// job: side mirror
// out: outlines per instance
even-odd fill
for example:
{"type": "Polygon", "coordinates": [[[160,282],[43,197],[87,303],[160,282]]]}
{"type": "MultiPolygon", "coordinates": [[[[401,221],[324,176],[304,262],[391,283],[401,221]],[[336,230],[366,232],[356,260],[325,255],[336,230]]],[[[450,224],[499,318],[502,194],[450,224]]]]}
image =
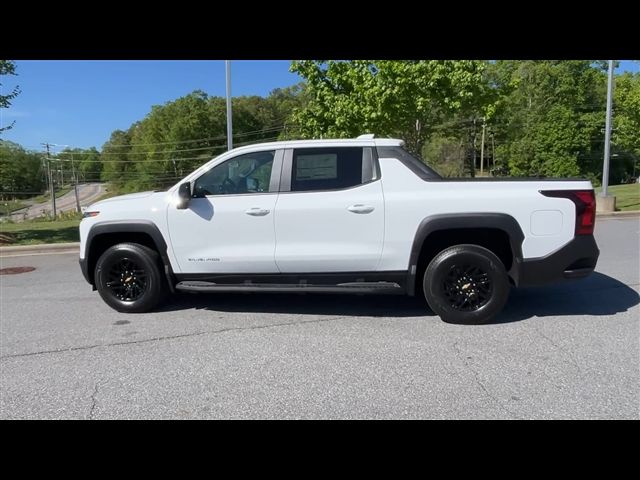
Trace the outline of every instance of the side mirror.
{"type": "Polygon", "coordinates": [[[178,193],[179,201],[177,205],[177,209],[186,209],[188,206],[192,196],[191,187],[191,182],[185,182],[180,185],[178,193]]]}

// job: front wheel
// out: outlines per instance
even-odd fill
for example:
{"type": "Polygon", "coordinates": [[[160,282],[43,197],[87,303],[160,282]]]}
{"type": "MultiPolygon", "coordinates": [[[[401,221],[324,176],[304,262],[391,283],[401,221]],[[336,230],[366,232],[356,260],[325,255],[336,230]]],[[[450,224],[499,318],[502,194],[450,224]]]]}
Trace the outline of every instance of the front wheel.
{"type": "Polygon", "coordinates": [[[132,243],[121,243],[108,248],[101,256],[96,264],[95,277],[96,286],[101,297],[110,306],[118,311],[128,313],[138,313],[150,311],[160,302],[164,288],[164,283],[159,266],[158,255],[155,251],[143,245],[132,243]]]}
{"type": "Polygon", "coordinates": [[[426,299],[432,310],[448,323],[467,324],[480,324],[487,323],[502,310],[508,298],[510,286],[505,267],[499,258],[490,250],[476,245],[464,244],[447,248],[434,257],[425,271],[423,282],[423,288],[426,299]]]}

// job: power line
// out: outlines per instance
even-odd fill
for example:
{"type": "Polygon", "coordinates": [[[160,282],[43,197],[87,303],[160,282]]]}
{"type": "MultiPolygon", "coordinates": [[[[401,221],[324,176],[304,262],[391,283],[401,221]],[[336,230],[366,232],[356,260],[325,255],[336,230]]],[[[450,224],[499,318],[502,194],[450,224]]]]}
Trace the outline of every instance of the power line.
{"type": "Polygon", "coordinates": [[[47,192],[45,191],[32,192],[24,191],[0,191],[0,194],[26,194],[41,195],[47,192]]]}
{"type": "MultiPolygon", "coordinates": [[[[98,163],[102,164],[113,163],[129,164],[133,165],[138,164],[159,164],[173,162],[198,160],[202,161],[201,165],[207,162],[213,158],[206,159],[208,158],[198,157],[168,158],[147,160],[101,160],[91,163],[98,163]]],[[[605,140],[593,140],[585,143],[591,145],[597,145],[602,144],[605,140]]],[[[72,161],[61,159],[54,159],[50,160],[53,162],[57,161],[67,163],[72,161]]],[[[515,142],[502,142],[501,145],[508,145],[515,142]]]]}
{"type": "MultiPolygon", "coordinates": [[[[141,144],[140,143],[134,144],[114,144],[109,146],[116,147],[124,147],[147,146],[166,145],[170,144],[193,143],[204,141],[219,140],[226,140],[227,136],[223,134],[223,136],[203,138],[199,139],[188,140],[180,141],[162,142],[141,144]]],[[[234,138],[276,130],[284,128],[284,124],[276,126],[270,127],[263,129],[239,133],[233,135],[234,138]]],[[[286,116],[285,118],[279,119],[278,122],[286,120],[286,116]]]]}
{"type": "MultiPolygon", "coordinates": [[[[145,151],[131,151],[131,150],[124,152],[97,152],[98,155],[144,155],[159,154],[174,153],[196,151],[226,148],[226,144],[224,145],[214,145],[184,149],[174,150],[176,149],[171,150],[155,151],[151,150],[145,151]]],[[[136,144],[130,145],[118,145],[120,146],[109,145],[109,148],[134,148],[136,144]]],[[[251,143],[255,143],[266,140],[264,139],[256,139],[249,142],[242,142],[235,145],[239,146],[251,143]]],[[[262,130],[260,133],[271,133],[281,128],[279,126],[278,128],[262,130]]],[[[71,153],[68,151],[63,151],[58,153],[58,155],[65,155],[71,153]]],[[[79,154],[83,154],[85,152],[76,152],[79,154]]],[[[269,137],[273,139],[278,137],[269,137]]],[[[242,135],[247,137],[248,134],[242,135]]]]}
{"type": "MultiPolygon", "coordinates": [[[[100,155],[147,155],[158,154],[175,153],[192,151],[207,150],[215,149],[223,147],[222,145],[217,145],[213,146],[210,146],[193,148],[189,149],[174,150],[156,151],[146,151],[138,152],[134,151],[120,152],[100,152],[100,155]]],[[[61,154],[65,154],[65,152],[61,152],[61,154]]]]}
{"type": "MultiPolygon", "coordinates": [[[[145,146],[168,145],[186,143],[192,143],[215,140],[226,140],[226,136],[222,136],[188,140],[152,143],[142,144],[138,143],[134,144],[110,144],[109,147],[130,147],[145,146]]],[[[234,138],[260,134],[287,128],[298,128],[298,126],[282,124],[281,125],[270,127],[263,129],[239,133],[233,135],[234,138]]],[[[86,153],[96,146],[92,147],[86,148],[69,146],[68,148],[82,150],[86,153]]],[[[28,149],[39,150],[41,146],[35,146],[31,145],[29,146],[23,146],[23,148],[28,149]]],[[[287,120],[287,117],[277,120],[279,121],[287,120]]],[[[96,153],[101,154],[101,152],[96,149],[96,153]]],[[[59,153],[65,153],[64,151],[59,153]]]]}
{"type": "MultiPolygon", "coordinates": [[[[154,163],[170,161],[195,160],[204,160],[209,161],[202,157],[210,156],[203,153],[203,155],[194,157],[158,158],[160,159],[132,160],[105,160],[99,159],[94,161],[101,163],[154,163]]],[[[277,139],[279,137],[270,137],[267,138],[246,142],[236,144],[236,147],[272,141],[277,139]]],[[[69,162],[72,160],[56,158],[51,161],[65,162],[69,162]]],[[[209,148],[216,150],[226,148],[226,144],[225,146],[213,147],[209,148]]],[[[129,153],[123,153],[123,155],[129,155],[129,153]]],[[[176,153],[174,152],[166,152],[169,153],[176,153]]]]}

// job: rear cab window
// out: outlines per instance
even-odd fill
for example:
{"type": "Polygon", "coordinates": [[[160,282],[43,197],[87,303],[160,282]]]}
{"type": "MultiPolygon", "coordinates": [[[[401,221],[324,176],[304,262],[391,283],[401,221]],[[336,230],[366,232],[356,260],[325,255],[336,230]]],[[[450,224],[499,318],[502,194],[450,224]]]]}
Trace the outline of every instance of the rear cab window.
{"type": "Polygon", "coordinates": [[[439,180],[443,178],[434,170],[429,167],[421,160],[400,146],[381,146],[376,148],[379,158],[396,158],[401,162],[415,174],[423,180],[427,181],[432,180],[439,180]]]}

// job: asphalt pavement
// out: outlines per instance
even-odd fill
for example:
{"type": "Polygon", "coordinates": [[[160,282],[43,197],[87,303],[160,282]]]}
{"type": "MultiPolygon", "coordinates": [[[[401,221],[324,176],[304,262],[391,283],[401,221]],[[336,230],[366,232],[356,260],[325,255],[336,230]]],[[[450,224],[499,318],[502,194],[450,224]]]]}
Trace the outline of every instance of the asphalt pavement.
{"type": "Polygon", "coordinates": [[[636,217],[597,220],[596,237],[602,254],[596,272],[587,279],[545,287],[513,290],[507,308],[492,325],[458,326],[444,323],[419,300],[406,297],[318,295],[306,294],[182,294],[154,313],[130,315],[113,312],[82,278],[75,253],[28,255],[0,259],[0,267],[34,266],[34,272],[0,276],[0,418],[138,419],[143,418],[427,418],[499,419],[640,418],[640,219],[636,217]]]}

